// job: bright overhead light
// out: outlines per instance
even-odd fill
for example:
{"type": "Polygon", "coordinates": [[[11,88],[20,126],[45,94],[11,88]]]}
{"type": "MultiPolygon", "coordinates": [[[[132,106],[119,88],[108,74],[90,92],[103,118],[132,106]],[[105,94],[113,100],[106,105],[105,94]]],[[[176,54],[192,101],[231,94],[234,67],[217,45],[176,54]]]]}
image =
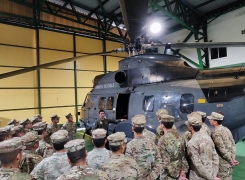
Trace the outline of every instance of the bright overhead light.
{"type": "Polygon", "coordinates": [[[151,24],[150,27],[150,31],[153,33],[159,33],[161,29],[161,24],[159,22],[155,22],[151,24]]]}

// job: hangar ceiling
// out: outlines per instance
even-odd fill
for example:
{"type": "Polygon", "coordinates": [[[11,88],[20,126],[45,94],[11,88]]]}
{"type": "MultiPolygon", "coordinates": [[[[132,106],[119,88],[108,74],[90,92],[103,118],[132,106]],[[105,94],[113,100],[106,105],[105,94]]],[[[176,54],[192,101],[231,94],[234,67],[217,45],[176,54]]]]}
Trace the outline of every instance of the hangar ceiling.
{"type": "MultiPolygon", "coordinates": [[[[0,21],[3,22],[17,23],[24,25],[28,24],[31,26],[35,25],[44,28],[50,28],[68,31],[99,37],[112,39],[120,41],[124,41],[127,35],[123,21],[123,19],[118,0],[8,0],[8,1],[33,9],[33,17],[13,14],[5,12],[0,12],[0,21]],[[64,23],[55,23],[42,19],[42,13],[48,14],[74,23],[81,24],[83,28],[79,27],[74,27],[71,25],[64,25],[64,23]],[[91,24],[90,20],[97,22],[91,24]]],[[[197,32],[211,21],[223,14],[244,6],[245,0],[167,0],[149,0],[148,17],[156,17],[160,18],[166,29],[163,35],[165,35],[184,28],[188,29],[193,33],[197,32]]]]}

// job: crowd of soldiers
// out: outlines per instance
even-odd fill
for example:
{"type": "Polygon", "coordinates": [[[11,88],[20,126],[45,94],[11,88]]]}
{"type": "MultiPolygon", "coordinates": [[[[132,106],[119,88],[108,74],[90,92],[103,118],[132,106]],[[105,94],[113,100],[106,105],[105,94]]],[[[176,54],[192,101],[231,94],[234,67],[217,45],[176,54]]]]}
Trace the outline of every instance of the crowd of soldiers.
{"type": "Polygon", "coordinates": [[[42,121],[42,117],[38,115],[30,119],[26,119],[19,123],[15,119],[10,121],[8,126],[0,128],[0,159],[2,166],[0,170],[0,179],[17,180],[26,180],[30,179],[45,180],[79,180],[83,179],[88,180],[130,180],[134,179],[143,180],[188,180],[232,180],[232,175],[233,167],[240,163],[235,159],[235,143],[230,130],[222,125],[224,116],[213,111],[211,115],[206,117],[206,113],[199,111],[189,114],[185,123],[187,127],[188,131],[181,136],[174,124],[175,120],[173,116],[169,115],[167,110],[163,109],[159,109],[156,114],[159,121],[159,125],[156,130],[157,135],[146,129],[146,117],[140,114],[136,115],[132,118],[132,131],[135,137],[128,143],[124,132],[118,132],[108,135],[107,129],[109,123],[117,123],[126,119],[116,120],[109,120],[105,118],[105,113],[102,109],[99,113],[99,117],[91,133],[92,141],[94,145],[94,149],[87,153],[84,139],[76,139],[76,123],[74,122],[71,114],[66,115],[67,121],[60,129],[58,114],[51,117],[52,123],[49,125],[42,121]],[[205,123],[206,118],[209,119],[210,125],[214,126],[214,130],[212,133],[205,123]],[[109,148],[106,149],[107,142],[109,148]]]}

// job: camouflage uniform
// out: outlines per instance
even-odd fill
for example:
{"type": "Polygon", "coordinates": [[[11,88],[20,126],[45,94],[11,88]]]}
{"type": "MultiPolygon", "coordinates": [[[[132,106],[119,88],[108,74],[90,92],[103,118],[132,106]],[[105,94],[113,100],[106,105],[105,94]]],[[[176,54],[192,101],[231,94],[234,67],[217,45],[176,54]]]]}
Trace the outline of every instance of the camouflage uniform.
{"type": "MultiPolygon", "coordinates": [[[[24,172],[29,173],[41,162],[43,158],[34,151],[36,150],[29,150],[25,149],[27,150],[23,150],[21,163],[20,164],[19,166],[21,171],[24,172]]],[[[21,138],[25,146],[32,146],[37,143],[39,142],[40,138],[36,132],[34,131],[26,133],[24,136],[21,137],[21,138]]]]}
{"type": "MultiPolygon", "coordinates": [[[[95,147],[92,151],[89,152],[87,157],[86,159],[87,163],[90,167],[94,169],[98,169],[101,164],[102,164],[109,159],[111,155],[111,151],[109,151],[105,148],[99,148],[95,147]]],[[[92,138],[95,139],[102,139],[106,137],[107,131],[101,128],[92,131],[92,138]]]]}
{"type": "MultiPolygon", "coordinates": [[[[5,169],[1,168],[0,171],[0,179],[3,180],[29,180],[34,179],[30,174],[19,172],[21,171],[17,168],[13,168],[5,169]]],[[[11,153],[15,151],[16,150],[22,150],[26,147],[24,147],[20,138],[16,137],[5,141],[0,142],[0,156],[3,152],[4,154],[9,153],[11,153]]]]}
{"type": "MultiPolygon", "coordinates": [[[[56,152],[51,156],[43,159],[34,169],[31,173],[37,180],[55,180],[61,175],[70,170],[71,168],[70,164],[69,164],[67,158],[68,160],[67,153],[65,152],[56,152]]],[[[64,142],[68,140],[68,132],[64,130],[60,130],[52,134],[51,139],[53,143],[59,143],[64,142]]]]}
{"type": "MultiPolygon", "coordinates": [[[[82,163],[79,163],[79,166],[74,166],[69,170],[71,171],[67,172],[59,177],[57,180],[81,180],[79,179],[88,180],[105,180],[109,179],[106,173],[98,170],[95,170],[82,163]]],[[[85,144],[84,139],[78,139],[76,140],[72,140],[65,144],[65,148],[68,154],[69,153],[75,153],[78,151],[83,152],[81,151],[85,151],[85,144]]],[[[73,162],[76,163],[78,162],[73,162]]],[[[83,160],[82,158],[81,160],[83,160]]]]}
{"type": "MultiPolygon", "coordinates": [[[[235,154],[236,148],[234,140],[230,130],[227,128],[221,125],[217,126],[212,134],[212,138],[216,148],[217,152],[219,156],[219,168],[218,177],[219,177],[223,180],[230,180],[232,179],[232,175],[233,169],[232,164],[231,166],[232,159],[235,159],[235,154]]],[[[208,116],[209,119],[219,120],[223,120],[223,115],[214,112],[210,115],[212,116],[208,116]]]]}
{"type": "MultiPolygon", "coordinates": [[[[162,160],[158,149],[154,142],[146,137],[142,135],[142,136],[133,137],[135,138],[127,144],[126,149],[125,155],[128,157],[135,159],[138,165],[139,169],[140,175],[139,179],[145,179],[149,180],[158,178],[162,169],[162,160]]],[[[135,115],[132,119],[132,123],[133,127],[145,127],[146,121],[146,117],[142,115],[135,115]]]]}
{"type": "Polygon", "coordinates": [[[31,129],[28,129],[24,127],[28,124],[31,124],[31,121],[27,118],[23,120],[20,122],[20,126],[21,124],[24,128],[24,132],[26,133],[31,131],[31,129]]]}
{"type": "Polygon", "coordinates": [[[9,121],[7,125],[18,125],[19,123],[20,122],[15,119],[13,119],[9,121]]]}
{"type": "Polygon", "coordinates": [[[59,130],[60,130],[60,126],[58,125],[59,124],[55,125],[51,123],[51,124],[47,126],[47,134],[45,140],[45,142],[49,143],[47,144],[52,144],[50,137],[51,135],[59,130]]]}
{"type": "MultiPolygon", "coordinates": [[[[160,179],[166,179],[168,180],[177,179],[182,171],[186,172],[187,173],[189,166],[186,160],[185,155],[185,145],[184,141],[181,137],[176,135],[176,132],[175,134],[171,128],[170,130],[161,137],[158,143],[159,150],[163,161],[163,170],[161,174],[160,179]]],[[[162,115],[160,121],[163,122],[174,122],[174,117],[167,115],[162,115]]]]}
{"type": "MultiPolygon", "coordinates": [[[[109,177],[109,179],[122,179],[135,180],[139,178],[139,173],[138,166],[135,160],[127,157],[123,154],[112,154],[112,155],[107,162],[106,162],[99,167],[99,170],[101,170],[107,173],[109,177]]],[[[119,146],[127,142],[125,138],[127,136],[122,132],[118,132],[108,136],[107,139],[109,140],[109,144],[113,146],[119,146]]]]}
{"type": "Polygon", "coordinates": [[[33,125],[39,122],[40,122],[38,117],[37,116],[33,116],[30,120],[33,125]]]}
{"type": "MultiPolygon", "coordinates": [[[[187,143],[187,148],[188,154],[191,160],[191,167],[189,179],[192,180],[207,180],[205,179],[212,180],[214,176],[215,177],[217,176],[218,170],[219,160],[218,155],[215,149],[214,143],[213,143],[211,138],[206,134],[203,134],[205,133],[198,131],[200,132],[195,132],[192,136],[191,140],[187,143]]],[[[189,117],[187,122],[186,123],[187,126],[193,125],[194,126],[200,126],[202,125],[202,121],[196,117],[189,117]]]]}
{"type": "Polygon", "coordinates": [[[36,151],[36,152],[44,158],[51,156],[52,156],[53,152],[54,152],[53,147],[49,144],[42,140],[39,141],[39,146],[36,151]]]}
{"type": "Polygon", "coordinates": [[[157,139],[158,141],[156,134],[150,131],[145,128],[143,132],[143,136],[144,136],[152,141],[157,145],[157,139]]]}
{"type": "MultiPolygon", "coordinates": [[[[36,152],[44,158],[47,157],[51,156],[53,153],[53,146],[52,146],[44,141],[42,138],[39,142],[39,146],[36,150],[36,152]]],[[[36,131],[42,131],[42,130],[46,129],[47,125],[47,123],[45,122],[41,122],[43,121],[36,123],[33,125],[33,130],[36,131]]],[[[43,136],[42,134],[41,136],[43,136]]]]}
{"type": "Polygon", "coordinates": [[[67,130],[69,134],[68,133],[69,137],[69,140],[73,140],[77,138],[76,137],[77,126],[75,122],[70,122],[72,123],[68,122],[65,122],[67,123],[64,123],[61,129],[63,129],[67,130]]]}

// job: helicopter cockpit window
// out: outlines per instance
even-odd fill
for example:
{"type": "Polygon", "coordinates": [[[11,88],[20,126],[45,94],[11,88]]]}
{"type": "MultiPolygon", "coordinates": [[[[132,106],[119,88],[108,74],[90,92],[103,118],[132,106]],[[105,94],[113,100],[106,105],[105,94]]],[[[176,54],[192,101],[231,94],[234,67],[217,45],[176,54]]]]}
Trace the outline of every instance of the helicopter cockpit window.
{"type": "Polygon", "coordinates": [[[153,95],[149,96],[145,96],[143,102],[143,110],[147,112],[153,112],[154,108],[154,99],[155,99],[153,95]]]}
{"type": "Polygon", "coordinates": [[[106,110],[112,110],[113,109],[114,101],[114,97],[108,97],[107,101],[106,110]]]}
{"type": "Polygon", "coordinates": [[[105,97],[101,97],[99,101],[99,103],[98,107],[101,111],[102,108],[104,111],[105,101],[105,97]]]}
{"type": "Polygon", "coordinates": [[[180,109],[182,113],[189,113],[193,112],[194,108],[194,96],[191,94],[184,94],[181,96],[180,103],[180,109]]]}

